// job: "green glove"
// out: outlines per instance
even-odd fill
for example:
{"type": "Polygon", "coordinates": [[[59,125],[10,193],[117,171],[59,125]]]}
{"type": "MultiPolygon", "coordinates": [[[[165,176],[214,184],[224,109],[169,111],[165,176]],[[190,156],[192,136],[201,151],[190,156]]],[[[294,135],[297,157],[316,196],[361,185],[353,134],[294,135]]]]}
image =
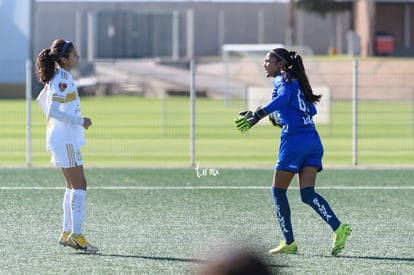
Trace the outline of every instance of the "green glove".
{"type": "Polygon", "coordinates": [[[245,133],[261,119],[267,115],[267,113],[263,108],[259,107],[258,107],[256,111],[257,112],[248,111],[244,111],[240,112],[238,117],[234,119],[234,123],[236,127],[241,133],[245,133]]]}

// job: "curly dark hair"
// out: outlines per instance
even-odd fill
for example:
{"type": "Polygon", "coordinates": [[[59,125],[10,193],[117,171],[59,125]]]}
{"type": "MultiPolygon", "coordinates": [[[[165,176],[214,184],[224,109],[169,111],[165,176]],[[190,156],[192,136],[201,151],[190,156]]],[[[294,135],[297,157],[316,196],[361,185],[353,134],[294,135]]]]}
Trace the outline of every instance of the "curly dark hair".
{"type": "Polygon", "coordinates": [[[70,53],[74,47],[73,43],[62,39],[58,39],[53,41],[52,45],[48,48],[42,50],[39,54],[36,63],[36,72],[39,80],[42,84],[46,84],[53,78],[55,71],[57,67],[56,65],[60,63],[60,58],[63,57],[68,58],[70,53]]]}
{"type": "Polygon", "coordinates": [[[283,48],[277,48],[270,51],[270,54],[276,58],[277,60],[282,61],[285,65],[284,76],[287,81],[291,81],[293,79],[298,79],[299,84],[302,89],[307,100],[312,103],[320,101],[321,95],[314,94],[305,71],[305,70],[301,56],[294,51],[289,51],[283,48]]]}

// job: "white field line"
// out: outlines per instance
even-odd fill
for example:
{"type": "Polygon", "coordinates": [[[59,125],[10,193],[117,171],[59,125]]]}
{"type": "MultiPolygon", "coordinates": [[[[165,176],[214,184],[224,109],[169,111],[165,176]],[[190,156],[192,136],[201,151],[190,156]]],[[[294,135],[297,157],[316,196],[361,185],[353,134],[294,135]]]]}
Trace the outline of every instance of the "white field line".
{"type": "MultiPolygon", "coordinates": [[[[92,186],[87,188],[90,190],[261,190],[270,189],[270,187],[256,186],[104,186],[94,187],[92,186]]],[[[322,190],[320,189],[329,190],[414,190],[414,186],[320,186],[315,189],[322,190]]],[[[0,190],[61,190],[65,187],[53,187],[31,186],[19,186],[15,187],[7,186],[0,186],[0,190]]],[[[298,187],[289,187],[289,189],[298,189],[298,187]]]]}

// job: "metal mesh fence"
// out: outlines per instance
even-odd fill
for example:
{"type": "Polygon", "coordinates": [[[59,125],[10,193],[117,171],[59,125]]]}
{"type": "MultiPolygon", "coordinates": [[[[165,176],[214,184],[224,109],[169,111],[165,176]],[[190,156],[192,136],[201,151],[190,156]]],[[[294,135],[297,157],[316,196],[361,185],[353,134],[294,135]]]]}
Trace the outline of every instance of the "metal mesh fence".
{"type": "MultiPolygon", "coordinates": [[[[74,74],[78,80],[83,115],[91,118],[94,124],[86,133],[87,145],[82,149],[85,165],[92,166],[138,167],[143,166],[186,166],[195,165],[212,167],[219,166],[273,166],[277,157],[280,130],[271,126],[268,120],[253,128],[245,135],[240,134],[233,125],[233,120],[241,110],[254,107],[254,103],[269,100],[272,90],[271,79],[266,79],[259,61],[235,58],[226,66],[220,61],[198,60],[195,72],[195,110],[192,114],[190,97],[192,73],[187,63],[173,64],[150,60],[101,61],[81,66],[74,74]],[[191,119],[193,115],[195,120],[194,139],[191,139],[191,119]]],[[[308,76],[315,91],[323,94],[324,101],[319,105],[319,113],[315,119],[325,148],[324,165],[393,165],[399,166],[414,165],[414,69],[414,62],[410,60],[378,59],[370,60],[359,60],[357,73],[351,60],[323,61],[314,59],[304,60],[308,76]],[[355,90],[354,81],[357,75],[357,101],[354,101],[355,90]]],[[[2,97],[0,103],[2,140],[0,144],[1,166],[47,166],[50,156],[45,150],[45,117],[33,99],[32,110],[27,115],[25,98],[8,98],[7,85],[0,84],[2,97]],[[30,141],[28,141],[26,115],[31,117],[30,141]],[[28,158],[29,143],[32,147],[28,158]]],[[[35,88],[34,95],[39,91],[35,88]]]]}

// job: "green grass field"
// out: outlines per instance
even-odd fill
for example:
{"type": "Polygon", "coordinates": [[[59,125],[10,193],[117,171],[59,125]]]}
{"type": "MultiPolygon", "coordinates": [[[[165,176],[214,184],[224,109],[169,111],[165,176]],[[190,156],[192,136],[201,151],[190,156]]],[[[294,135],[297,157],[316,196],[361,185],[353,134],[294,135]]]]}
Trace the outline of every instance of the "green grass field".
{"type": "Polygon", "coordinates": [[[246,246],[259,255],[274,273],[287,274],[412,274],[414,268],[413,187],[414,169],[375,170],[359,169],[326,169],[318,175],[318,190],[327,199],[339,218],[353,226],[353,231],[342,254],[338,257],[330,257],[332,231],[308,206],[300,202],[297,186],[294,181],[289,192],[293,225],[300,254],[273,256],[267,255],[268,249],[277,245],[282,238],[274,213],[269,187],[272,175],[272,169],[230,169],[202,166],[220,174],[198,177],[195,169],[189,168],[171,169],[149,169],[93,168],[85,169],[89,187],[84,232],[90,241],[99,247],[100,253],[95,255],[84,254],[68,248],[59,247],[57,240],[60,234],[64,185],[59,169],[53,168],[10,169],[2,168],[0,180],[0,258],[1,274],[193,274],[197,268],[208,263],[212,252],[223,247],[223,242],[246,246]]]}
{"type": "MultiPolygon", "coordinates": [[[[94,124],[86,133],[87,145],[82,149],[86,164],[90,166],[132,167],[143,166],[190,166],[190,103],[188,97],[168,97],[163,99],[127,96],[115,97],[82,97],[83,115],[91,117],[94,124]]],[[[279,130],[271,126],[257,126],[245,135],[241,135],[233,125],[233,120],[239,111],[244,109],[244,101],[233,99],[227,107],[221,99],[198,98],[196,104],[196,123],[195,160],[203,165],[226,166],[270,166],[275,162],[279,139],[279,130]]],[[[412,102],[400,102],[370,101],[359,103],[358,163],[362,165],[414,165],[414,111],[412,102]]],[[[352,103],[345,101],[333,101],[331,111],[331,123],[327,125],[317,125],[325,147],[324,163],[331,165],[351,165],[353,160],[352,133],[352,103]]],[[[0,166],[24,166],[26,162],[26,104],[24,100],[0,100],[1,123],[0,166]]],[[[48,166],[49,155],[45,150],[45,118],[34,101],[32,107],[32,166],[48,166]]]]}

